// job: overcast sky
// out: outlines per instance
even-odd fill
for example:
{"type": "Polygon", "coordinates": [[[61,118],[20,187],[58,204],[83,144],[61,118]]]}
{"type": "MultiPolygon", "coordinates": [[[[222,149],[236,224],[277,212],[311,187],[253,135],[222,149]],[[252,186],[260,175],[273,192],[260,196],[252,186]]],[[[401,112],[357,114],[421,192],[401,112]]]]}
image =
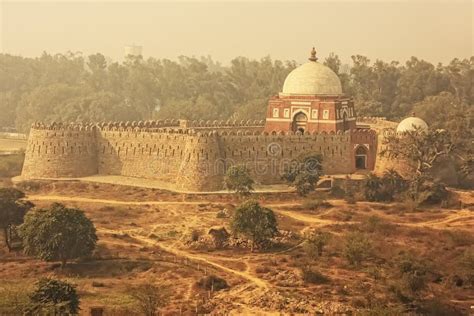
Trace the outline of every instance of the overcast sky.
{"type": "Polygon", "coordinates": [[[59,53],[78,51],[88,54],[99,52],[116,60],[122,60],[126,44],[142,45],[144,57],[169,58],[173,59],[180,55],[197,56],[208,55],[226,64],[237,55],[258,58],[268,55],[276,59],[305,61],[312,46],[316,46],[319,57],[325,57],[330,51],[339,54],[344,62],[348,62],[352,54],[361,54],[373,59],[404,61],[413,55],[434,63],[441,62],[445,63],[455,57],[465,58],[473,55],[473,5],[471,1],[452,0],[448,1],[310,1],[303,2],[289,1],[263,1],[257,2],[235,1],[190,1],[186,2],[144,1],[55,1],[8,2],[1,0],[1,19],[0,46],[1,52],[26,56],[39,56],[42,52],[59,53]]]}

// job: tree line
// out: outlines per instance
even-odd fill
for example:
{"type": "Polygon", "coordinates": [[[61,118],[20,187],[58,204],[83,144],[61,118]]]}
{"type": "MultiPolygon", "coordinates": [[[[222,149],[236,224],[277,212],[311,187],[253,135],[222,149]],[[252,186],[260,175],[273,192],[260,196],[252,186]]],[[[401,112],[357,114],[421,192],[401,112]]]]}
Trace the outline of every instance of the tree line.
{"type": "MultiPolygon", "coordinates": [[[[53,54],[46,53],[36,58],[28,58],[0,53],[0,126],[15,126],[21,131],[27,132],[31,123],[37,120],[46,121],[100,121],[121,120],[126,121],[177,118],[203,120],[228,119],[265,119],[268,97],[280,92],[287,74],[298,65],[295,61],[273,60],[268,56],[258,60],[241,57],[234,58],[226,67],[208,57],[200,58],[181,56],[176,60],[134,57],[129,56],[123,63],[109,61],[104,55],[98,53],[85,57],[81,53],[53,54]]],[[[467,59],[454,59],[447,65],[434,65],[426,61],[413,57],[404,64],[393,61],[389,63],[379,60],[372,62],[365,56],[358,55],[352,56],[352,66],[344,65],[336,54],[332,53],[322,61],[337,73],[342,82],[344,93],[354,98],[358,116],[384,116],[390,119],[398,119],[416,110],[430,124],[443,127],[450,122],[458,124],[460,119],[466,121],[471,129],[473,125],[473,90],[472,86],[474,57],[467,59]]]]}

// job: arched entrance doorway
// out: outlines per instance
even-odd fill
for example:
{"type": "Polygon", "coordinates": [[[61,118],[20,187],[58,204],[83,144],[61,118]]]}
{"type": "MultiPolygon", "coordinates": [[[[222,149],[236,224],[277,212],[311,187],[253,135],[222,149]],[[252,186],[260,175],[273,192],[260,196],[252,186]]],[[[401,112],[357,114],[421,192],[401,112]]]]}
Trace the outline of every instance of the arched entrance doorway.
{"type": "Polygon", "coordinates": [[[294,117],[293,122],[293,126],[292,128],[294,132],[298,132],[298,131],[302,133],[306,130],[307,122],[308,118],[307,117],[303,112],[298,112],[294,117]]]}
{"type": "Polygon", "coordinates": [[[356,169],[367,169],[367,152],[368,152],[366,147],[361,145],[356,148],[355,157],[355,163],[356,169]]]}

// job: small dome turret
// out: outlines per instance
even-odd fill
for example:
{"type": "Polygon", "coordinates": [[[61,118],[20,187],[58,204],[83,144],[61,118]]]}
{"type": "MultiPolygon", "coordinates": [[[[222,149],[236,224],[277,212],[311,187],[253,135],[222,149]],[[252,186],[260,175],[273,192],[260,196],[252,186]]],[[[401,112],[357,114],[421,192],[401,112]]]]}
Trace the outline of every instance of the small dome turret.
{"type": "Polygon", "coordinates": [[[413,131],[418,128],[422,130],[422,131],[426,131],[428,130],[428,126],[426,122],[420,118],[416,117],[413,112],[413,116],[406,118],[399,123],[396,129],[397,133],[402,133],[406,132],[413,131]]]}

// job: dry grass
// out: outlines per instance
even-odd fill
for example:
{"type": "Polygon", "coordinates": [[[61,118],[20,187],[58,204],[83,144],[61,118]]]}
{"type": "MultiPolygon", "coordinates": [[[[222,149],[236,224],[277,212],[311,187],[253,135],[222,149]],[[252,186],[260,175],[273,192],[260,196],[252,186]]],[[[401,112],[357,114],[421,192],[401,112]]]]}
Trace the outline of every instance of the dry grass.
{"type": "MultiPolygon", "coordinates": [[[[126,292],[130,286],[146,282],[173,287],[171,299],[164,312],[172,314],[182,310],[184,314],[195,311],[197,300],[200,309],[217,312],[235,310],[244,306],[254,312],[260,308],[275,311],[295,312],[300,308],[308,308],[307,313],[311,313],[311,308],[322,302],[338,302],[338,308],[369,308],[371,297],[384,304],[401,304],[390,290],[390,284],[397,279],[397,269],[394,260],[404,253],[410,253],[430,261],[432,272],[424,295],[434,297],[464,312],[472,302],[473,287],[467,283],[465,268],[462,261],[473,240],[474,220],[467,210],[443,210],[438,208],[410,213],[391,211],[398,206],[359,202],[355,205],[348,205],[339,200],[331,200],[332,207],[318,212],[295,208],[291,211],[281,203],[303,203],[303,201],[279,196],[267,196],[260,202],[281,205],[274,208],[285,213],[277,213],[280,229],[302,236],[309,228],[331,232],[332,237],[320,258],[309,261],[297,238],[283,249],[251,253],[246,249],[191,249],[182,241],[194,230],[202,230],[205,236],[212,226],[228,226],[229,218],[218,218],[217,213],[224,208],[231,212],[237,202],[228,197],[177,195],[165,191],[99,184],[65,183],[43,183],[32,193],[45,195],[76,196],[125,201],[159,201],[164,202],[197,201],[193,204],[130,205],[84,202],[64,202],[83,209],[96,225],[100,241],[93,260],[75,263],[62,271],[54,265],[0,250],[0,281],[27,285],[46,275],[73,279],[81,293],[83,311],[87,312],[89,306],[107,306],[109,315],[133,315],[133,302],[126,292]],[[357,266],[349,265],[343,255],[345,238],[351,231],[361,231],[369,238],[373,246],[373,257],[357,266]],[[230,287],[202,303],[202,298],[210,294],[192,285],[206,275],[214,274],[226,280],[230,287]],[[331,282],[306,282],[301,270],[304,265],[310,266],[331,282]],[[261,300],[267,293],[279,293],[283,290],[292,303],[280,305],[261,300]],[[159,244],[187,254],[194,259],[174,255],[135,237],[142,236],[159,244]],[[256,278],[268,285],[269,289],[262,289],[246,276],[256,278]],[[456,276],[464,279],[462,287],[455,284],[456,276]]],[[[39,207],[47,207],[53,201],[36,201],[39,207]]]]}

